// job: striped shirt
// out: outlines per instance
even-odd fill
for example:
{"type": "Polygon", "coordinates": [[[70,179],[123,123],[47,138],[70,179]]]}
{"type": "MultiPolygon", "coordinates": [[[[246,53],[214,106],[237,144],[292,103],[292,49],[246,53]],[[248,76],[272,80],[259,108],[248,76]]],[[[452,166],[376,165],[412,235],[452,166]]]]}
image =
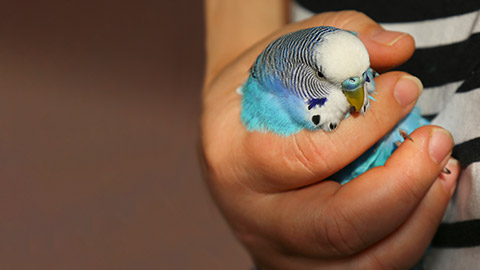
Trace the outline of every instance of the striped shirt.
{"type": "Polygon", "coordinates": [[[300,20],[321,12],[351,9],[363,12],[382,25],[385,29],[410,33],[415,38],[416,50],[412,58],[397,69],[408,72],[420,78],[425,88],[417,103],[426,117],[432,120],[432,124],[441,126],[451,131],[455,142],[453,156],[461,162],[462,170],[456,192],[452,199],[442,222],[432,243],[432,247],[426,256],[423,268],[441,270],[452,269],[480,269],[480,57],[480,1],[464,0],[448,0],[426,1],[411,0],[393,1],[342,1],[339,5],[337,1],[298,0],[292,6],[292,20],[300,20]]]}

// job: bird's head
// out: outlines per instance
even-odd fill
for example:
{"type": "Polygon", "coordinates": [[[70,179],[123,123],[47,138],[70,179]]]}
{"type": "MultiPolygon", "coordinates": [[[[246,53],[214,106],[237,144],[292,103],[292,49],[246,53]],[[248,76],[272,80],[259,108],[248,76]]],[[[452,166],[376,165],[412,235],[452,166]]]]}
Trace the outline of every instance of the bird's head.
{"type": "Polygon", "coordinates": [[[318,76],[323,78],[342,90],[351,106],[358,112],[362,108],[366,94],[368,94],[364,88],[364,84],[366,79],[366,72],[370,65],[368,51],[360,40],[353,33],[346,31],[335,31],[328,35],[325,35],[321,41],[314,47],[314,57],[315,65],[318,70],[318,76]]]}

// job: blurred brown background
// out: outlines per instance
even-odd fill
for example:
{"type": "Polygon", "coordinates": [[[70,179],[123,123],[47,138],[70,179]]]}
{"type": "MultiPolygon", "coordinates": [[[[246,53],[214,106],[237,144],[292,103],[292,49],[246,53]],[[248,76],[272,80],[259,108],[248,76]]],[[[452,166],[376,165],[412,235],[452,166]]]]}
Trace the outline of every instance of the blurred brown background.
{"type": "Polygon", "coordinates": [[[89,1],[71,0],[47,0],[43,1],[1,1],[0,24],[0,269],[248,269],[251,265],[246,254],[233,237],[209,196],[201,177],[196,150],[200,109],[199,99],[204,65],[202,1],[134,1],[112,0],[89,1]]]}

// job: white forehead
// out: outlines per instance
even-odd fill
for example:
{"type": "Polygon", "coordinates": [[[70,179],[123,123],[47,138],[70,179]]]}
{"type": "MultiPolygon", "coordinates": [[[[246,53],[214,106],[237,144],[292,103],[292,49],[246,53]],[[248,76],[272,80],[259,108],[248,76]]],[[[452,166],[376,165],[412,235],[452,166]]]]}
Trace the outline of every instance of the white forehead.
{"type": "Polygon", "coordinates": [[[315,58],[326,78],[336,83],[339,83],[351,77],[360,76],[370,65],[368,52],[362,42],[354,35],[345,31],[338,31],[324,37],[324,39],[315,49],[315,58]]]}

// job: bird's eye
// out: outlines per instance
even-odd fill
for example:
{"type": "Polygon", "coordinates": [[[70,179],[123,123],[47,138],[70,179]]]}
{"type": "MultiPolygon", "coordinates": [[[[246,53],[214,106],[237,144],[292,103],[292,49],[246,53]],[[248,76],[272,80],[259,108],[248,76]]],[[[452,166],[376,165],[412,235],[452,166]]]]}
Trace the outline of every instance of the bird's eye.
{"type": "Polygon", "coordinates": [[[324,79],[322,78],[326,78],[325,77],[321,71],[317,71],[317,75],[318,77],[324,79]]]}
{"type": "Polygon", "coordinates": [[[360,83],[360,78],[356,77],[352,77],[346,80],[342,83],[342,87],[346,90],[353,90],[359,87],[360,83]]]}

